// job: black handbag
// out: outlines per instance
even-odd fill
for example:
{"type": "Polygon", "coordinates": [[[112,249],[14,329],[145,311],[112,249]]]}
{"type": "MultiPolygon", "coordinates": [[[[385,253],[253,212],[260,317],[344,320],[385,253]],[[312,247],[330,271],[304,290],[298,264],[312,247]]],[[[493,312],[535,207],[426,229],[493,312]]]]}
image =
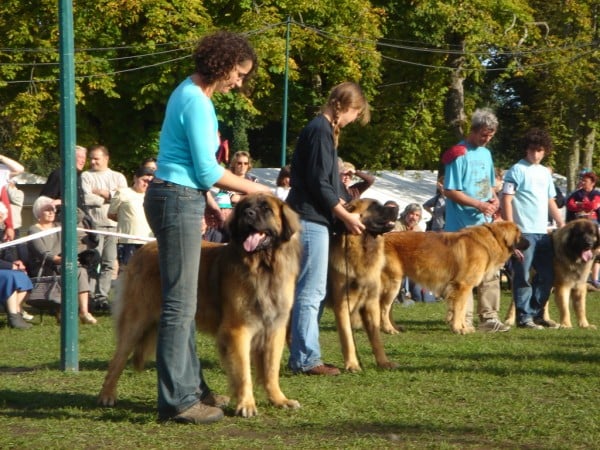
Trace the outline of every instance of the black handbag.
{"type": "Polygon", "coordinates": [[[61,278],[58,274],[46,276],[42,276],[44,265],[45,267],[46,255],[45,255],[36,277],[31,277],[33,288],[30,292],[26,300],[27,304],[41,311],[46,311],[57,316],[57,318],[60,311],[61,299],[61,278]]]}
{"type": "Polygon", "coordinates": [[[61,279],[60,275],[54,275],[50,276],[40,276],[31,278],[33,286],[28,298],[28,302],[34,306],[32,303],[43,301],[48,301],[60,306],[61,301],[61,279]]]}

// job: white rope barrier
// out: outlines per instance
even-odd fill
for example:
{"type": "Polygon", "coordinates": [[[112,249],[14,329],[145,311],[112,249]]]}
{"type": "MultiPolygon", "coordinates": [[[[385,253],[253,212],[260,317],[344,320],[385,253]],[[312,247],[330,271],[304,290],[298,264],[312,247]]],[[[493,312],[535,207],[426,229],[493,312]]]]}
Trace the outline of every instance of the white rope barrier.
{"type": "MultiPolygon", "coordinates": [[[[53,228],[45,230],[7,242],[0,243],[0,249],[18,245],[24,243],[43,237],[54,234],[61,231],[61,227],[53,227],[53,228]]],[[[95,234],[111,236],[115,236],[120,238],[133,239],[146,242],[150,242],[156,239],[153,237],[145,237],[102,230],[77,228],[78,232],[92,233],[95,234]]]]}

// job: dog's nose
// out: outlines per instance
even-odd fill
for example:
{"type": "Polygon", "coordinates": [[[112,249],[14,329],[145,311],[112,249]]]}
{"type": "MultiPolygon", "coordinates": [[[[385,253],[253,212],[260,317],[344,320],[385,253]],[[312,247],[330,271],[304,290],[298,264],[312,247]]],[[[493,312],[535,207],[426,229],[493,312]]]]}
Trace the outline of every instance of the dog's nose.
{"type": "Polygon", "coordinates": [[[256,216],[256,212],[252,209],[249,208],[245,210],[244,213],[245,216],[251,219],[254,219],[256,216]]]}

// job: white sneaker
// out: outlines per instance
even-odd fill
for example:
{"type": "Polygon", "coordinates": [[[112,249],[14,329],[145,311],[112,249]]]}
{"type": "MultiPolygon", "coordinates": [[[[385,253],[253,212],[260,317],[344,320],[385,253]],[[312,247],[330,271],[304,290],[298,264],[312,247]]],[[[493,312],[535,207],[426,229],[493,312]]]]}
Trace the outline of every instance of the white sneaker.
{"type": "Polygon", "coordinates": [[[530,319],[518,325],[519,328],[522,328],[534,330],[542,330],[545,328],[542,326],[537,324],[532,320],[530,319]]]}
{"type": "Polygon", "coordinates": [[[478,329],[479,331],[492,333],[499,332],[506,332],[510,330],[510,326],[507,326],[497,319],[489,319],[479,324],[478,329]]]}
{"type": "Polygon", "coordinates": [[[34,319],[34,316],[30,314],[23,310],[21,314],[23,319],[27,321],[30,321],[34,319]]]}

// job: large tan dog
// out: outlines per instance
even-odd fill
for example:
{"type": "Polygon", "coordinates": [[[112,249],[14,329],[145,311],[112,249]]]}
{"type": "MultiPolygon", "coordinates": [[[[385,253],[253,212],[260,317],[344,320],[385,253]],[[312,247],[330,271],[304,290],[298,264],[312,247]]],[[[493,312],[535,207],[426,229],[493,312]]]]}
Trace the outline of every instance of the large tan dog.
{"type": "Polygon", "coordinates": [[[384,244],[382,234],[393,229],[398,213],[398,206],[384,206],[376,200],[368,199],[357,199],[347,204],[347,209],[351,212],[360,214],[361,220],[366,227],[362,235],[353,235],[343,231],[335,234],[331,239],[328,277],[329,289],[329,296],[334,312],[344,358],[345,369],[354,372],[361,370],[354,343],[350,315],[359,314],[368,336],[378,366],[384,368],[395,368],[395,364],[389,361],[385,353],[380,333],[380,312],[379,301],[381,282],[381,272],[385,263],[384,254],[384,244]]]}
{"type": "MultiPolygon", "coordinates": [[[[257,381],[262,382],[271,403],[279,407],[296,408],[300,406],[298,401],[287,398],[280,389],[279,374],[282,354],[285,344],[286,328],[293,302],[295,285],[300,263],[300,225],[297,214],[283,202],[271,195],[255,194],[246,197],[237,204],[229,224],[231,242],[227,245],[203,243],[201,254],[196,321],[198,329],[215,336],[220,358],[228,377],[232,394],[236,400],[236,414],[247,417],[256,415],[257,410],[253,393],[251,367],[253,363],[257,381]]],[[[132,351],[134,367],[139,370],[155,347],[157,327],[161,308],[161,292],[157,243],[149,243],[137,251],[127,266],[124,276],[124,284],[115,313],[117,348],[110,364],[99,398],[101,404],[111,406],[115,404],[117,382],[132,351]]]]}
{"type": "Polygon", "coordinates": [[[554,252],[554,283],[555,299],[559,311],[561,328],[572,328],[569,307],[569,301],[571,298],[579,327],[584,328],[597,328],[588,322],[586,310],[587,282],[594,260],[600,249],[600,233],[597,224],[588,219],[577,219],[554,231],[552,237],[554,252]]]}
{"type": "Polygon", "coordinates": [[[467,300],[474,287],[479,285],[486,276],[490,276],[500,268],[515,250],[528,248],[529,244],[515,224],[508,222],[496,222],[467,228],[457,232],[421,232],[403,231],[384,234],[386,260],[382,276],[384,285],[382,289],[381,306],[382,319],[385,329],[393,328],[390,318],[390,310],[393,302],[400,289],[402,278],[406,276],[425,287],[442,294],[446,300],[448,309],[447,319],[453,332],[460,334],[474,333],[474,327],[465,325],[465,317],[467,300]]]}
{"type": "MultiPolygon", "coordinates": [[[[583,328],[597,328],[588,322],[586,313],[587,279],[591,271],[595,254],[600,253],[600,236],[598,232],[598,227],[593,221],[585,219],[579,219],[569,223],[563,227],[554,231],[551,236],[554,250],[553,264],[554,270],[554,278],[553,285],[555,300],[559,311],[561,328],[572,328],[569,309],[569,302],[572,296],[573,305],[578,321],[579,326],[583,328]]],[[[508,325],[514,325],[516,321],[516,311],[514,302],[512,302],[508,310],[504,323],[508,325]]],[[[551,321],[548,309],[549,303],[547,302],[544,309],[543,316],[544,320],[551,321]]]]}

